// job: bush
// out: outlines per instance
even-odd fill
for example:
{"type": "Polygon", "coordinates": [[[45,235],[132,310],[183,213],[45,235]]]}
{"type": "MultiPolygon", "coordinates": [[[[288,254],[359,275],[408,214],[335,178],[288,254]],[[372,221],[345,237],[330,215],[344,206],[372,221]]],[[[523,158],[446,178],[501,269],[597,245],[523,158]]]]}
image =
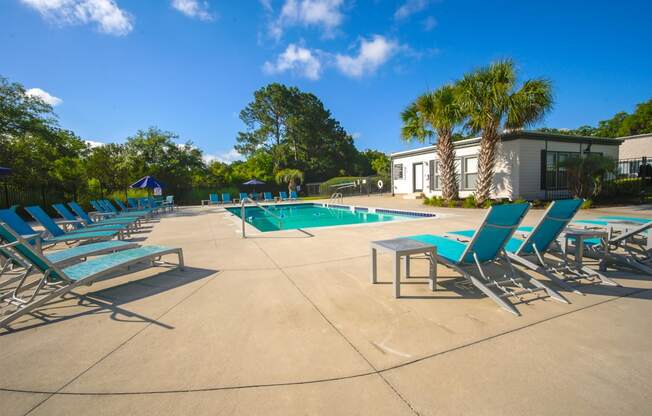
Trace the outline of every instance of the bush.
{"type": "Polygon", "coordinates": [[[528,201],[524,199],[520,198],[517,199],[512,201],[512,203],[516,204],[527,203],[528,201]]]}
{"type": "Polygon", "coordinates": [[[471,196],[467,196],[462,202],[461,206],[464,208],[476,208],[477,206],[477,204],[474,195],[469,195],[471,196]]]}
{"type": "Polygon", "coordinates": [[[591,199],[587,199],[585,200],[584,200],[580,207],[580,209],[588,209],[592,208],[593,204],[593,202],[591,199]]]}
{"type": "Polygon", "coordinates": [[[447,205],[450,208],[454,208],[459,207],[459,201],[455,200],[450,200],[447,205]]]}

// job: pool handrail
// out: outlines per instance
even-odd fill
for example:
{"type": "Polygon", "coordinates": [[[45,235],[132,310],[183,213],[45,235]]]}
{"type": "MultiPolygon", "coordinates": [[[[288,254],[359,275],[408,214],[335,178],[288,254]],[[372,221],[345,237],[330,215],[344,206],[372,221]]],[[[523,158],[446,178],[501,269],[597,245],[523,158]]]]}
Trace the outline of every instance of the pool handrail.
{"type": "Polygon", "coordinates": [[[240,200],[241,207],[241,211],[242,231],[242,238],[246,238],[245,227],[245,205],[247,200],[251,202],[255,205],[262,209],[262,210],[278,220],[279,222],[279,229],[282,229],[282,218],[261,205],[256,201],[252,199],[247,196],[240,200]]]}

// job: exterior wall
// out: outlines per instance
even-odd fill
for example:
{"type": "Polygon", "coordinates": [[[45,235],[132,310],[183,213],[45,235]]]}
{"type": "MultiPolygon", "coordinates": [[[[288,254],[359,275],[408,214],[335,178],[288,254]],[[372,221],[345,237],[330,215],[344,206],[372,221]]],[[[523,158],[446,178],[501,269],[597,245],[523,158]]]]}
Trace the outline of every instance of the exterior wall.
{"type": "Polygon", "coordinates": [[[619,159],[632,159],[645,157],[652,158],[652,134],[646,134],[648,135],[643,135],[626,138],[624,138],[624,142],[620,145],[619,153],[620,151],[619,159]]]}
{"type": "MultiPolygon", "coordinates": [[[[519,157],[521,161],[519,168],[519,186],[517,192],[515,192],[515,198],[521,198],[530,200],[546,198],[546,191],[541,188],[542,162],[541,158],[542,150],[546,150],[546,141],[536,140],[519,139],[512,142],[519,142],[519,157]]],[[[562,152],[584,152],[587,145],[578,143],[554,141],[548,141],[547,148],[548,151],[562,152]]],[[[610,145],[593,144],[591,148],[591,152],[598,153],[618,159],[619,155],[618,146],[610,145]]]]}
{"type": "MultiPolygon", "coordinates": [[[[506,198],[511,200],[521,198],[530,200],[537,199],[545,199],[548,195],[542,187],[542,150],[561,152],[570,152],[581,153],[586,151],[588,144],[577,141],[573,143],[570,139],[558,140],[549,140],[518,138],[500,142],[497,154],[493,181],[492,198],[506,198]]],[[[400,153],[392,155],[393,164],[403,164],[404,178],[399,180],[395,179],[393,185],[395,194],[414,194],[413,185],[413,163],[423,163],[423,191],[415,194],[423,193],[427,196],[441,196],[441,191],[437,189],[430,189],[430,162],[436,160],[435,147],[421,149],[417,154],[400,155],[400,153]]],[[[477,156],[479,149],[477,142],[458,145],[455,152],[462,164],[465,157],[477,156]]],[[[619,159],[619,146],[613,145],[593,143],[590,151],[619,159]]],[[[472,195],[476,189],[464,189],[461,185],[460,190],[460,198],[472,195]]]]}
{"type": "MultiPolygon", "coordinates": [[[[414,163],[424,163],[423,180],[424,186],[422,192],[416,192],[416,194],[422,193],[429,197],[442,195],[441,189],[430,189],[430,163],[437,159],[434,147],[424,154],[402,156],[398,155],[393,155],[393,165],[403,164],[404,179],[394,179],[394,194],[415,194],[413,187],[414,182],[413,167],[414,163]]],[[[518,182],[517,155],[517,146],[514,142],[500,143],[495,170],[494,183],[492,197],[497,198],[512,198],[514,187],[514,181],[518,182]]],[[[475,145],[456,149],[456,157],[462,165],[465,157],[477,157],[479,146],[475,145]]],[[[459,195],[463,198],[474,194],[476,189],[465,189],[461,185],[459,195]]],[[[464,168],[459,168],[462,173],[464,168]]]]}

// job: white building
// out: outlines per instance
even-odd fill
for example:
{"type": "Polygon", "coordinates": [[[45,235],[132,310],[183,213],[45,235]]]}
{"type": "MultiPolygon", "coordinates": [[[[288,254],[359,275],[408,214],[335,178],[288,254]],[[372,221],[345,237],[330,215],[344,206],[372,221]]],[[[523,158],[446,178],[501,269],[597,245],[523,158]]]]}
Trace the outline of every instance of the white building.
{"type": "Polygon", "coordinates": [[[646,156],[648,159],[652,159],[652,133],[648,133],[646,134],[642,134],[631,136],[619,137],[623,142],[620,147],[619,154],[620,159],[639,159],[646,156]]]}
{"type": "MultiPolygon", "coordinates": [[[[566,176],[563,168],[559,166],[559,162],[570,156],[591,153],[598,153],[618,159],[621,140],[617,139],[561,135],[528,131],[519,131],[502,134],[496,158],[492,194],[492,198],[525,199],[548,199],[551,195],[558,196],[566,190],[566,176]]],[[[412,195],[441,196],[435,145],[391,154],[392,176],[392,194],[403,195],[412,195]]],[[[460,198],[472,195],[475,191],[475,185],[480,138],[472,138],[455,142],[455,151],[457,162],[457,173],[460,185],[460,198]]]]}

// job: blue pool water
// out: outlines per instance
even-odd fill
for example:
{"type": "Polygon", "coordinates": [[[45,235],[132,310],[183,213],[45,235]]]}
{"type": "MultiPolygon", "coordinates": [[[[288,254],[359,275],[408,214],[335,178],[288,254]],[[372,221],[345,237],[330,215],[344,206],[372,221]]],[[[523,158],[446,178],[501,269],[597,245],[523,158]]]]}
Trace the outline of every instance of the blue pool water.
{"type": "MultiPolygon", "coordinates": [[[[392,221],[402,219],[415,218],[411,215],[402,215],[398,213],[374,213],[368,212],[363,208],[352,212],[349,207],[326,207],[316,204],[305,203],[299,204],[269,205],[264,207],[277,216],[271,215],[259,207],[251,206],[245,208],[245,221],[262,232],[306,228],[332,226],[392,221]]],[[[241,207],[226,209],[240,218],[241,212],[241,207]]]]}

